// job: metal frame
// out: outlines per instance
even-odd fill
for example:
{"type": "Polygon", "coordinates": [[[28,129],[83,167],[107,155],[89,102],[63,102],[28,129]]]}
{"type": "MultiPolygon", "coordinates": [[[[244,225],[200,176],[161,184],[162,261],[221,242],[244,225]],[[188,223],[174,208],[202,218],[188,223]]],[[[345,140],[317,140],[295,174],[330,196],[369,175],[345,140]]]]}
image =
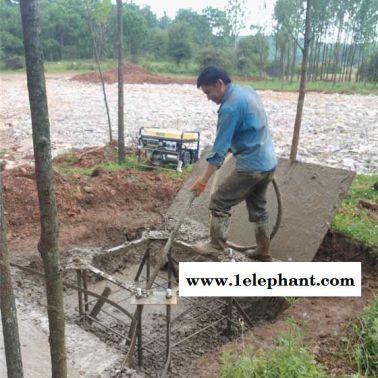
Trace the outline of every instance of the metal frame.
{"type": "MultiPolygon", "coordinates": [[[[162,377],[166,376],[172,364],[172,357],[174,348],[184,343],[203,332],[207,332],[222,321],[226,321],[225,330],[227,336],[231,336],[233,324],[237,328],[241,326],[234,318],[236,314],[243,319],[247,326],[252,326],[252,322],[235,298],[179,298],[191,306],[172,318],[172,306],[169,301],[161,305],[166,307],[165,324],[165,335],[157,331],[149,335],[143,334],[143,323],[142,315],[143,305],[137,305],[137,310],[133,316],[121,303],[129,300],[138,293],[137,289],[148,282],[151,271],[151,254],[150,243],[155,240],[166,240],[166,233],[152,232],[143,235],[140,239],[109,250],[108,253],[121,252],[125,253],[137,246],[148,244],[132,284],[125,284],[112,276],[90,265],[77,263],[65,269],[76,271],[76,282],[67,279],[63,285],[78,292],[78,304],[75,308],[79,320],[98,325],[107,331],[124,340],[126,354],[120,370],[120,374],[126,365],[133,367],[135,363],[135,348],[139,367],[143,366],[144,352],[154,353],[150,346],[155,343],[166,350],[165,362],[160,373],[162,377]],[[212,318],[205,326],[198,327],[193,333],[174,341],[173,334],[177,337],[176,331],[181,328],[182,317],[191,313],[195,314],[189,321],[185,320],[186,324],[196,322],[198,318],[207,316],[212,318]],[[93,276],[107,281],[116,288],[107,288],[101,295],[88,289],[89,276],[93,276]],[[99,313],[115,322],[130,332],[124,334],[113,328],[102,319],[98,317],[99,313]],[[109,298],[116,293],[122,295],[122,299],[117,301],[109,298]],[[137,327],[137,331],[133,333],[132,324],[137,327]]],[[[159,275],[160,283],[154,282],[153,289],[173,288],[174,280],[178,283],[177,262],[169,251],[166,276],[159,275]]],[[[14,264],[12,265],[25,271],[43,276],[43,274],[32,269],[14,264]]],[[[187,244],[183,243],[182,247],[188,248],[187,244]]],[[[181,243],[176,241],[176,245],[181,243]]]]}

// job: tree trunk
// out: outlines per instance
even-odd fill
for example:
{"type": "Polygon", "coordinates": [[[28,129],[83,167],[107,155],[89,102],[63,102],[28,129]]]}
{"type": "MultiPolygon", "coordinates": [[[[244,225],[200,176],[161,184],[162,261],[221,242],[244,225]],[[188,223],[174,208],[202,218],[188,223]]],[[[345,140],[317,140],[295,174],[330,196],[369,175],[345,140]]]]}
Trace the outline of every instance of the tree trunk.
{"type": "Polygon", "coordinates": [[[87,0],[85,2],[87,13],[89,28],[93,44],[93,50],[94,56],[100,77],[100,80],[102,85],[102,89],[103,95],[106,111],[108,124],[109,140],[109,146],[112,146],[112,141],[113,139],[112,134],[112,130],[110,114],[107,98],[105,84],[102,72],[100,61],[100,57],[97,40],[96,39],[95,30],[91,18],[91,14],[89,4],[87,0]]]}
{"type": "Polygon", "coordinates": [[[9,259],[6,236],[6,226],[4,214],[3,186],[2,181],[2,168],[0,165],[0,304],[2,323],[7,369],[7,374],[8,378],[23,378],[23,370],[20,345],[18,329],[17,313],[14,295],[12,287],[9,259]]]}
{"type": "Polygon", "coordinates": [[[65,322],[63,300],[63,288],[61,274],[58,240],[58,220],[53,179],[50,138],[50,131],[41,43],[40,38],[40,28],[37,4],[37,0],[21,0],[20,4],[24,41],[27,81],[31,114],[36,179],[39,203],[41,232],[38,248],[43,261],[47,296],[47,307],[50,333],[49,337],[52,369],[52,377],[67,378],[65,339],[65,322]]]}
{"type": "Polygon", "coordinates": [[[118,163],[120,164],[125,161],[125,150],[124,127],[124,91],[123,68],[123,21],[122,4],[122,0],[117,0],[117,25],[118,47],[118,163]]]}
{"type": "Polygon", "coordinates": [[[323,42],[322,56],[321,60],[320,71],[320,79],[322,82],[324,75],[325,62],[326,50],[327,46],[326,42],[323,42]]]}
{"type": "Polygon", "coordinates": [[[329,74],[331,71],[330,80],[334,79],[333,78],[333,76],[331,68],[332,67],[331,63],[333,54],[332,47],[332,45],[329,45],[328,47],[326,59],[326,76],[327,82],[329,79],[329,74]]]}
{"type": "Polygon", "coordinates": [[[62,31],[60,31],[59,38],[59,42],[60,56],[60,60],[63,60],[64,58],[64,32],[62,31]]]}
{"type": "Polygon", "coordinates": [[[282,45],[281,44],[280,51],[280,72],[281,88],[283,88],[284,75],[285,61],[285,50],[286,46],[282,45]]]}
{"type": "Polygon", "coordinates": [[[296,160],[299,141],[300,130],[302,118],[303,108],[305,95],[306,75],[308,57],[308,53],[310,41],[310,31],[311,4],[311,0],[307,0],[306,14],[305,27],[304,44],[302,64],[301,69],[301,75],[299,93],[296,116],[293,135],[291,150],[290,155],[290,160],[292,164],[296,160]]]}
{"type": "Polygon", "coordinates": [[[335,84],[337,79],[337,75],[339,66],[340,54],[340,44],[341,36],[343,28],[344,22],[344,14],[342,14],[339,21],[339,26],[336,44],[335,46],[335,50],[333,70],[333,83],[335,84]]]}
{"type": "Polygon", "coordinates": [[[339,79],[339,82],[344,82],[346,77],[346,70],[348,62],[348,59],[350,51],[349,47],[350,45],[349,43],[350,23],[348,23],[347,26],[345,33],[344,41],[343,46],[341,58],[341,71],[339,79]]]}
{"type": "Polygon", "coordinates": [[[311,81],[312,74],[313,72],[315,48],[314,45],[315,42],[313,38],[310,43],[309,50],[308,65],[307,72],[307,76],[306,81],[311,81]]]}
{"type": "Polygon", "coordinates": [[[295,40],[294,42],[293,53],[293,57],[291,70],[290,85],[293,81],[293,80],[295,73],[296,62],[297,48],[297,44],[295,40]]]}

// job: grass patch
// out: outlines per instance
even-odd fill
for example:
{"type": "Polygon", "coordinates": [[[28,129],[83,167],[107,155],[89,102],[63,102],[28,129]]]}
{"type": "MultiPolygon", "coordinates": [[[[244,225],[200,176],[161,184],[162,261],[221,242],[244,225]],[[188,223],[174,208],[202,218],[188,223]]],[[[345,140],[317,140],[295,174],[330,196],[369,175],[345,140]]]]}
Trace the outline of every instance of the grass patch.
{"type": "MultiPolygon", "coordinates": [[[[361,94],[367,95],[368,94],[378,94],[378,86],[373,83],[357,83],[353,82],[335,83],[323,81],[319,81],[317,82],[310,82],[306,83],[306,89],[309,91],[314,91],[334,93],[361,94]]],[[[271,80],[267,79],[267,80],[248,82],[243,82],[240,84],[249,85],[258,90],[298,91],[299,87],[299,82],[293,80],[293,84],[288,81],[275,80],[277,79],[271,80]]]]}
{"type": "Polygon", "coordinates": [[[156,73],[162,74],[177,75],[184,75],[188,76],[197,75],[200,69],[198,64],[192,62],[188,62],[179,64],[177,64],[171,61],[158,61],[143,59],[141,59],[139,63],[142,67],[149,71],[156,73]]]}
{"type": "MultiPolygon", "coordinates": [[[[138,171],[152,171],[152,168],[148,167],[148,162],[144,161],[139,164],[137,156],[133,155],[126,155],[125,161],[121,164],[115,161],[105,161],[89,167],[82,167],[75,165],[80,159],[79,155],[73,152],[69,152],[58,156],[54,159],[54,167],[59,174],[63,176],[92,176],[94,171],[101,168],[109,172],[113,172],[125,169],[134,169],[138,171]]],[[[183,168],[182,173],[177,172],[174,168],[170,169],[166,167],[157,168],[153,170],[156,174],[163,174],[173,181],[185,178],[192,170],[192,165],[183,168]]]]}
{"type": "Polygon", "coordinates": [[[328,376],[323,366],[317,364],[313,356],[304,345],[302,332],[294,322],[290,320],[289,325],[289,333],[277,338],[276,345],[272,350],[263,352],[252,347],[246,348],[244,352],[240,355],[235,356],[230,353],[224,353],[221,357],[221,368],[219,378],[301,378],[305,377],[309,378],[313,377],[319,378],[328,376]]]}
{"type": "Polygon", "coordinates": [[[378,377],[378,298],[376,298],[371,305],[364,309],[363,313],[358,317],[356,321],[351,324],[350,329],[350,334],[348,341],[347,351],[350,359],[355,365],[358,371],[358,373],[364,376],[374,377],[378,377]]]}
{"type": "MultiPolygon", "coordinates": [[[[51,73],[70,72],[74,71],[75,72],[86,72],[97,71],[97,63],[93,60],[68,60],[70,61],[49,62],[45,62],[44,66],[46,72],[51,73]]],[[[104,60],[100,62],[102,71],[112,70],[117,66],[117,62],[114,60],[104,60]]]]}
{"type": "MultiPolygon", "coordinates": [[[[167,60],[157,60],[146,57],[140,57],[138,64],[149,71],[160,74],[187,78],[188,76],[192,77],[197,76],[200,70],[199,64],[193,61],[176,64],[175,62],[167,60]]],[[[334,83],[331,81],[318,81],[316,82],[310,82],[306,83],[307,90],[333,93],[368,94],[374,94],[378,95],[378,84],[374,83],[338,82],[334,83]]],[[[44,65],[46,73],[54,73],[73,72],[80,73],[97,71],[97,66],[95,61],[90,59],[78,59],[74,60],[66,60],[55,62],[51,62],[45,61],[44,65]]],[[[289,80],[282,80],[269,77],[263,80],[251,81],[243,81],[239,83],[243,85],[249,85],[259,90],[296,91],[298,91],[300,81],[294,80],[291,84],[289,80]]],[[[113,59],[105,59],[101,61],[101,67],[103,71],[114,70],[117,66],[117,61],[113,59]]],[[[21,72],[25,72],[25,69],[13,70],[6,69],[4,62],[0,61],[0,72],[4,74],[21,72]]],[[[231,78],[239,75],[231,72],[231,78]]]]}
{"type": "Polygon", "coordinates": [[[358,242],[370,247],[376,255],[378,252],[378,214],[361,207],[358,204],[360,199],[364,199],[372,201],[378,201],[378,192],[373,187],[374,183],[378,181],[378,175],[357,175],[354,179],[350,188],[346,196],[332,222],[331,227],[333,230],[343,234],[358,242]]]}

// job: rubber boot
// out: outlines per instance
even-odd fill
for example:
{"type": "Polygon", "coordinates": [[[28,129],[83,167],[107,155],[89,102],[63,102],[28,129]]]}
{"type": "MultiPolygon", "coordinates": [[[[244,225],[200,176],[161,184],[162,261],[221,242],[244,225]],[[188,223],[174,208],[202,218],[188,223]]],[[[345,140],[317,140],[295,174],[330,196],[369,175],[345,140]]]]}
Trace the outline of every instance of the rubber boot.
{"type": "Polygon", "coordinates": [[[213,261],[219,261],[221,254],[225,252],[226,248],[225,241],[226,243],[230,221],[229,216],[217,216],[211,215],[210,226],[210,242],[200,243],[193,246],[193,250],[199,255],[207,258],[213,261]]]}
{"type": "Polygon", "coordinates": [[[255,231],[256,243],[257,247],[256,250],[246,252],[247,256],[252,259],[261,261],[266,262],[272,262],[272,257],[270,251],[270,238],[269,225],[266,223],[256,223],[255,226],[255,231]]]}

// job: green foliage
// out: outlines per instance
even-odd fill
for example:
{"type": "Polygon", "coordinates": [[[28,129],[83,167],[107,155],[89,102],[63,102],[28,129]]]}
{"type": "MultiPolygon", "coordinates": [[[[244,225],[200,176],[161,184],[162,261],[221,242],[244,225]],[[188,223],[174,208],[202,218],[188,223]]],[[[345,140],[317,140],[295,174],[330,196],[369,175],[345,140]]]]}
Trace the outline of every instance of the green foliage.
{"type": "Polygon", "coordinates": [[[231,26],[228,19],[225,11],[215,8],[211,7],[207,7],[203,10],[203,14],[206,18],[211,30],[212,34],[212,41],[211,45],[216,48],[222,48],[230,46],[232,43],[231,30],[231,26]]]}
{"type": "Polygon", "coordinates": [[[378,192],[373,189],[373,184],[378,181],[378,175],[373,175],[369,176],[363,175],[357,175],[354,180],[331,225],[332,229],[349,237],[370,247],[378,254],[378,224],[374,214],[372,214],[369,210],[358,206],[359,200],[364,199],[374,201],[378,201],[378,192]]]}
{"type": "MultiPolygon", "coordinates": [[[[190,69],[180,67],[182,62],[195,66],[205,66],[207,61],[214,61],[232,71],[237,68],[239,74],[266,77],[294,77],[300,68],[301,52],[298,46],[303,44],[304,2],[300,0],[277,0],[274,13],[275,28],[270,36],[263,27],[250,26],[251,36],[236,38],[245,20],[245,0],[228,0],[225,10],[207,6],[201,13],[190,9],[180,9],[174,19],[164,16],[159,19],[148,7],[140,7],[132,2],[123,2],[125,55],[135,62],[147,57],[164,61],[172,58],[178,67],[175,72],[187,74],[190,69]],[[239,39],[237,52],[234,46],[239,39]]],[[[338,81],[355,81],[358,93],[369,93],[368,84],[366,89],[359,86],[359,82],[371,81],[376,83],[378,74],[376,20],[378,5],[376,0],[354,0],[343,2],[336,0],[317,0],[312,2],[312,30],[313,34],[308,71],[308,80],[321,89],[329,86],[317,81],[330,80],[336,91],[343,88],[338,88],[338,81]]],[[[88,25],[92,25],[100,60],[116,57],[116,3],[110,0],[38,0],[41,22],[41,38],[45,60],[50,61],[93,59],[94,53],[92,37],[88,25]]],[[[11,61],[24,54],[19,7],[8,0],[0,0],[0,68],[14,67],[11,61]]],[[[377,93],[377,87],[372,87],[373,92],[377,93]]],[[[347,90],[356,91],[351,86],[347,90]]]]}
{"type": "Polygon", "coordinates": [[[258,72],[260,73],[260,77],[262,77],[268,63],[269,49],[267,38],[260,32],[253,36],[242,37],[239,41],[237,47],[238,67],[239,73],[249,75],[254,75],[258,72]]]}
{"type": "Polygon", "coordinates": [[[174,59],[177,64],[180,64],[182,61],[190,59],[192,55],[192,50],[191,41],[190,30],[187,24],[183,22],[178,22],[173,24],[169,31],[169,41],[168,54],[174,59]]]}
{"type": "Polygon", "coordinates": [[[148,46],[147,50],[156,58],[154,59],[164,59],[167,55],[169,43],[169,39],[168,32],[169,31],[158,28],[154,28],[149,31],[149,39],[148,46]]]}
{"type": "Polygon", "coordinates": [[[230,57],[226,51],[212,47],[207,47],[199,50],[198,57],[199,65],[201,69],[206,67],[210,65],[217,65],[222,67],[228,71],[230,71],[232,67],[232,61],[230,57]]]}
{"type": "Polygon", "coordinates": [[[175,22],[181,22],[187,25],[187,26],[191,31],[191,36],[192,42],[200,47],[206,46],[211,43],[212,35],[211,28],[206,16],[198,14],[198,13],[190,9],[179,9],[175,18],[175,22]]]}
{"type": "Polygon", "coordinates": [[[4,65],[6,69],[13,70],[17,70],[21,69],[25,67],[25,60],[23,56],[18,56],[14,55],[16,56],[6,56],[4,59],[4,65]]]}
{"type": "Polygon", "coordinates": [[[360,67],[358,72],[358,76],[359,76],[361,80],[366,80],[371,82],[378,83],[378,52],[375,52],[375,53],[371,55],[367,62],[360,67]]]}
{"type": "Polygon", "coordinates": [[[133,61],[136,62],[139,54],[146,43],[147,31],[147,23],[143,15],[137,6],[133,4],[124,4],[123,6],[124,18],[123,22],[124,26],[124,30],[125,46],[128,50],[131,56],[133,61]]]}
{"type": "Polygon", "coordinates": [[[348,341],[347,351],[352,361],[356,366],[359,373],[365,376],[374,377],[378,376],[378,298],[375,298],[372,304],[364,310],[360,317],[350,325],[350,334],[348,341]]]}
{"type": "Polygon", "coordinates": [[[224,353],[221,358],[221,368],[219,378],[303,378],[304,377],[309,378],[314,377],[318,378],[327,377],[324,368],[315,362],[314,357],[307,349],[304,344],[302,334],[298,327],[291,321],[288,326],[290,326],[288,334],[282,336],[277,339],[277,344],[272,350],[263,352],[252,347],[247,348],[242,354],[236,356],[229,353],[224,353]]]}
{"type": "MultiPolygon", "coordinates": [[[[314,82],[310,82],[306,84],[306,91],[314,91],[330,93],[347,93],[351,94],[355,93],[364,94],[378,94],[378,87],[372,83],[356,83],[342,82],[334,84],[331,82],[319,81],[314,82]]],[[[254,81],[249,84],[259,90],[297,91],[299,86],[298,82],[294,80],[291,84],[289,80],[269,79],[259,81],[254,81]]],[[[247,85],[244,81],[242,84],[247,85]]]]}
{"type": "Polygon", "coordinates": [[[176,75],[196,75],[199,71],[199,67],[196,63],[192,62],[186,62],[183,64],[178,65],[170,61],[157,61],[150,59],[143,59],[140,63],[144,68],[152,72],[156,72],[161,74],[176,75]]]}
{"type": "Polygon", "coordinates": [[[226,15],[228,22],[231,27],[231,34],[235,42],[237,37],[240,33],[241,30],[245,27],[246,13],[246,0],[228,0],[225,11],[226,11],[226,15]]]}

